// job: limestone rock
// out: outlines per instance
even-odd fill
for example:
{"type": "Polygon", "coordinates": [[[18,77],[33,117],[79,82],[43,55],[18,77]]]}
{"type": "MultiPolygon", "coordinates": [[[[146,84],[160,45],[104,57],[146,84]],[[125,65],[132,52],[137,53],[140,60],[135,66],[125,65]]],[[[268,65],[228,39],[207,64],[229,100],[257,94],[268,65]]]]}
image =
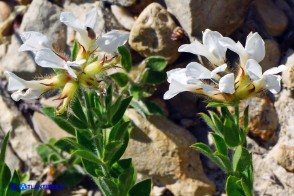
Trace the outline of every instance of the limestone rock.
{"type": "Polygon", "coordinates": [[[133,16],[128,10],[129,9],[120,6],[114,5],[112,5],[111,8],[111,10],[117,20],[125,29],[130,30],[133,26],[135,22],[135,20],[133,16]]]}
{"type": "Polygon", "coordinates": [[[9,145],[8,145],[6,149],[6,153],[5,162],[8,166],[10,169],[11,170],[15,170],[20,169],[22,164],[21,162],[14,152],[9,145]]]}
{"type": "Polygon", "coordinates": [[[278,115],[276,110],[274,104],[269,101],[269,99],[265,98],[264,98],[255,97],[250,99],[246,100],[246,105],[248,104],[250,109],[249,118],[249,126],[248,124],[250,134],[259,138],[264,141],[269,141],[277,129],[279,124],[278,115]]]}
{"type": "Polygon", "coordinates": [[[132,157],[138,173],[151,177],[155,186],[164,186],[176,196],[185,195],[211,195],[215,192],[215,187],[211,181],[204,174],[198,152],[189,147],[197,141],[189,132],[171,122],[162,116],[150,117],[150,119],[145,119],[133,109],[129,109],[126,114],[132,121],[136,127],[132,132],[130,141],[126,151],[123,157],[132,157]]]}
{"type": "Polygon", "coordinates": [[[265,40],[265,51],[266,51],[264,59],[262,60],[260,64],[262,67],[262,68],[264,71],[270,69],[270,68],[278,66],[279,64],[281,54],[280,50],[279,45],[275,40],[265,40]]]}
{"type": "Polygon", "coordinates": [[[20,32],[31,31],[37,31],[43,33],[48,36],[49,40],[50,40],[55,44],[56,44],[58,49],[60,50],[64,50],[65,49],[66,39],[66,27],[59,21],[60,13],[62,12],[61,8],[56,5],[53,4],[48,1],[45,1],[33,0],[23,18],[20,28],[20,32]]]}
{"type": "Polygon", "coordinates": [[[104,1],[109,3],[114,4],[120,5],[126,7],[130,6],[136,3],[136,0],[104,0],[104,1]]]}
{"type": "Polygon", "coordinates": [[[0,1],[0,11],[1,9],[0,16],[0,24],[8,18],[11,13],[11,8],[6,2],[2,1],[0,1]]]}
{"type": "Polygon", "coordinates": [[[294,54],[292,51],[291,54],[288,56],[285,64],[288,68],[287,70],[282,73],[282,80],[284,84],[284,86],[286,86],[288,88],[293,90],[294,88],[294,54]]]}
{"type": "Polygon", "coordinates": [[[171,63],[177,59],[179,55],[178,48],[181,44],[179,41],[174,41],[170,39],[173,31],[177,26],[167,11],[160,4],[156,3],[152,3],[144,9],[144,10],[139,16],[130,32],[129,41],[130,46],[136,51],[142,55],[146,57],[152,55],[160,55],[164,57],[171,63]]]}
{"type": "Polygon", "coordinates": [[[54,138],[58,139],[69,136],[69,134],[68,134],[57,125],[50,119],[44,115],[38,112],[35,112],[33,115],[32,120],[34,127],[34,129],[40,138],[41,138],[42,142],[46,143],[48,142],[50,138],[54,138]]]}
{"type": "Polygon", "coordinates": [[[288,19],[284,12],[271,0],[256,0],[255,3],[256,9],[266,30],[270,35],[274,36],[278,36],[282,34],[286,29],[288,25],[288,19]]]}
{"type": "Polygon", "coordinates": [[[273,156],[276,162],[288,171],[293,172],[294,172],[294,148],[293,144],[292,146],[281,144],[283,145],[277,145],[279,146],[274,148],[276,149],[274,152],[273,156]]]}
{"type": "Polygon", "coordinates": [[[39,141],[34,134],[33,130],[29,127],[24,118],[15,106],[8,104],[4,101],[3,97],[0,97],[0,107],[1,111],[0,126],[1,130],[6,134],[10,131],[11,133],[9,141],[13,150],[17,155],[25,164],[28,167],[32,169],[32,173],[39,176],[42,172],[42,162],[36,151],[36,148],[39,143],[39,141]]]}
{"type": "Polygon", "coordinates": [[[187,0],[183,1],[175,0],[165,0],[168,9],[177,19],[186,32],[192,37],[201,36],[202,32],[207,28],[217,31],[225,35],[227,35],[231,33],[241,26],[247,11],[248,6],[251,0],[220,0],[216,1],[212,0],[187,0]]]}

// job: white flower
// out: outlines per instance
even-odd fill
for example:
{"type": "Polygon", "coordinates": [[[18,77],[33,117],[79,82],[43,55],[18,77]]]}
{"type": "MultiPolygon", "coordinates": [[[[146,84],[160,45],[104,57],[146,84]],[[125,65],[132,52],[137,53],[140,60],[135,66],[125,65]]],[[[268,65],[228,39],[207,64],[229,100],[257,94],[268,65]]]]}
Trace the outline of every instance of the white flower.
{"type": "Polygon", "coordinates": [[[77,78],[77,76],[73,69],[79,70],[81,65],[87,61],[84,59],[76,61],[70,62],[72,61],[67,61],[63,59],[54,53],[54,52],[47,48],[39,50],[35,57],[35,59],[36,63],[42,67],[52,68],[63,69],[67,70],[70,75],[74,78],[77,78]]]}
{"type": "Polygon", "coordinates": [[[284,65],[280,65],[279,67],[275,67],[270,69],[266,71],[262,74],[262,69],[260,65],[255,60],[251,59],[249,59],[246,64],[245,66],[245,70],[248,75],[249,75],[250,79],[254,81],[256,83],[253,83],[257,86],[265,84],[265,88],[266,88],[275,94],[279,92],[281,88],[281,82],[280,84],[281,78],[281,76],[277,75],[275,75],[286,70],[288,68],[284,65]]]}
{"type": "Polygon", "coordinates": [[[92,34],[94,33],[93,30],[95,28],[97,20],[97,16],[98,14],[96,10],[97,9],[92,9],[88,14],[87,12],[86,17],[83,25],[71,12],[62,12],[60,16],[60,21],[66,25],[72,28],[76,31],[78,32],[78,39],[80,43],[84,46],[86,50],[89,50],[93,44],[96,38],[96,35],[93,36],[92,34]]]}
{"type": "Polygon", "coordinates": [[[21,38],[23,42],[24,43],[20,46],[19,51],[31,51],[34,53],[35,53],[40,50],[45,48],[49,48],[52,49],[52,44],[44,34],[37,32],[31,31],[27,31],[29,32],[24,32],[21,36],[21,38]]]}
{"type": "Polygon", "coordinates": [[[79,42],[84,46],[87,51],[89,50],[91,51],[97,48],[98,47],[104,51],[109,53],[117,51],[117,47],[122,45],[127,41],[129,34],[129,33],[121,31],[115,30],[109,32],[103,35],[96,41],[96,36],[93,30],[94,30],[97,22],[97,18],[98,14],[96,9],[92,9],[89,13],[86,14],[86,17],[83,25],[72,13],[68,12],[62,12],[60,16],[60,21],[70,27],[77,31],[79,36],[78,37],[79,42]]]}
{"type": "Polygon", "coordinates": [[[202,87],[198,86],[202,83],[201,82],[197,80],[194,80],[194,84],[188,84],[188,79],[186,75],[186,69],[184,68],[177,68],[179,69],[174,69],[170,71],[167,72],[168,79],[167,80],[170,84],[169,89],[164,95],[164,99],[170,99],[177,95],[178,94],[185,91],[191,91],[191,92],[195,91],[200,88],[202,87]]]}
{"type": "Polygon", "coordinates": [[[101,36],[96,42],[96,46],[100,48],[102,50],[108,53],[112,53],[116,51],[118,47],[125,44],[128,39],[129,35],[129,33],[127,32],[117,30],[113,30],[101,36]]]}
{"type": "Polygon", "coordinates": [[[212,71],[209,70],[202,65],[198,63],[194,62],[187,64],[186,72],[186,76],[189,78],[193,78],[186,81],[189,83],[194,80],[205,79],[210,79],[218,85],[218,89],[209,85],[204,84],[200,85],[207,94],[226,93],[232,94],[235,92],[234,81],[234,74],[232,73],[224,75],[226,76],[221,77],[217,74],[220,72],[224,72],[227,67],[227,64],[224,64],[216,68],[212,71]]]}
{"type": "Polygon", "coordinates": [[[190,44],[185,44],[179,47],[178,51],[181,52],[188,52],[206,57],[212,64],[217,65],[221,65],[225,63],[225,57],[227,48],[222,45],[220,45],[219,40],[223,38],[221,34],[216,31],[211,31],[208,29],[206,29],[203,34],[203,44],[202,44],[197,40],[190,44]]]}
{"type": "Polygon", "coordinates": [[[50,89],[51,88],[39,82],[41,81],[34,81],[36,80],[28,81],[24,80],[20,78],[11,72],[7,71],[4,72],[4,73],[8,79],[8,91],[15,91],[11,96],[13,100],[18,101],[21,99],[26,100],[36,99],[40,97],[43,93],[50,89]]]}
{"type": "Polygon", "coordinates": [[[239,42],[234,42],[231,38],[225,37],[220,39],[220,44],[228,48],[239,55],[240,59],[241,66],[244,67],[248,59],[253,59],[258,62],[262,61],[265,55],[265,49],[264,42],[260,35],[257,33],[250,33],[247,37],[245,47],[244,49],[243,45],[239,42]]]}

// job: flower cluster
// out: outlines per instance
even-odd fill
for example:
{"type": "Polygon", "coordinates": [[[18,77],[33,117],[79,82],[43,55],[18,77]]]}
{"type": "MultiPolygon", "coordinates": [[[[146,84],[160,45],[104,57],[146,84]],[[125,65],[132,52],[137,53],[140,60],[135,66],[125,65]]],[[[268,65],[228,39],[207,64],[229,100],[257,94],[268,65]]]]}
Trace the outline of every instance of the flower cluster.
{"type": "Polygon", "coordinates": [[[108,53],[112,53],[116,52],[118,47],[122,45],[127,41],[129,34],[126,32],[115,30],[108,32],[97,39],[94,30],[97,23],[97,10],[93,9],[86,15],[84,24],[79,21],[72,13],[66,12],[61,13],[60,21],[66,25],[74,29],[77,33],[76,52],[74,59],[70,59],[65,55],[55,50],[52,43],[46,36],[41,33],[32,31],[23,33],[21,37],[23,42],[18,51],[30,51],[34,53],[35,57],[35,61],[39,66],[54,69],[56,73],[55,75],[46,77],[41,80],[25,81],[14,74],[10,72],[6,71],[5,74],[8,79],[8,90],[13,92],[11,96],[15,101],[36,99],[48,91],[56,89],[62,89],[58,99],[62,101],[56,112],[57,114],[61,114],[66,110],[80,85],[84,87],[99,90],[99,76],[105,70],[114,66],[119,63],[119,57],[115,56],[112,58],[108,59],[104,56],[102,59],[95,56],[95,51],[102,51],[108,53]]]}
{"type": "Polygon", "coordinates": [[[262,61],[265,55],[265,49],[264,42],[258,33],[250,33],[247,37],[245,47],[239,42],[236,42],[227,37],[223,37],[219,32],[213,31],[206,29],[203,34],[203,42],[201,43],[197,40],[190,44],[183,45],[177,50],[180,52],[187,52],[202,56],[206,58],[204,62],[208,61],[208,64],[193,62],[189,63],[186,68],[179,68],[167,72],[168,78],[168,82],[170,83],[169,90],[164,94],[164,99],[169,99],[181,92],[185,91],[189,91],[210,97],[214,100],[222,102],[236,102],[254,95],[266,89],[270,90],[273,93],[278,93],[281,88],[281,76],[277,75],[279,73],[286,70],[286,66],[282,65],[270,69],[262,73],[262,69],[258,62],[262,61]],[[228,49],[238,54],[240,59],[239,63],[236,64],[237,68],[229,68],[226,59],[226,53],[228,49]],[[235,72],[231,70],[238,70],[235,72]]]}

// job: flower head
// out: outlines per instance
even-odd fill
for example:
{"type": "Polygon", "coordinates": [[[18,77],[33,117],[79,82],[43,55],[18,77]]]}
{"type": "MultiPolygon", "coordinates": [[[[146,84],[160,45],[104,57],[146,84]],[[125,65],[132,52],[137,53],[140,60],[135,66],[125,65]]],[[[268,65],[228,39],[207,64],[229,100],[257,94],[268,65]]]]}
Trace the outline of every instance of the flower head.
{"type": "Polygon", "coordinates": [[[52,49],[52,43],[48,40],[47,36],[41,33],[32,31],[27,31],[29,32],[24,32],[21,36],[23,43],[20,47],[18,51],[31,51],[34,53],[35,53],[42,49],[47,48],[52,49]]]}

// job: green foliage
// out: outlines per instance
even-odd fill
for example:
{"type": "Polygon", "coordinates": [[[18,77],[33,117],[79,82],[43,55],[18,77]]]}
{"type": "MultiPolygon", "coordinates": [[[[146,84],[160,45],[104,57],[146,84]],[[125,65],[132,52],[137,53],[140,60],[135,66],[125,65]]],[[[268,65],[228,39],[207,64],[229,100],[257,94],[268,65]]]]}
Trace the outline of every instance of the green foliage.
{"type": "Polygon", "coordinates": [[[126,71],[129,72],[131,70],[132,66],[132,59],[130,51],[125,47],[127,46],[120,46],[119,48],[118,46],[118,51],[121,56],[121,64],[126,71]]]}
{"type": "Polygon", "coordinates": [[[221,107],[221,113],[219,117],[215,112],[210,111],[209,115],[202,113],[201,116],[211,129],[213,131],[211,134],[214,142],[215,150],[212,150],[208,145],[201,143],[197,143],[191,146],[198,150],[210,159],[223,170],[225,171],[228,176],[226,184],[226,191],[228,196],[242,195],[247,196],[253,196],[253,177],[252,156],[246,148],[246,134],[248,130],[248,115],[249,111],[247,106],[244,112],[244,123],[243,127],[240,127],[239,122],[239,105],[234,105],[235,112],[232,114],[226,106],[226,104],[218,103],[210,103],[209,106],[212,107],[221,107]],[[233,152],[233,157],[228,157],[230,151],[233,152]]]}

